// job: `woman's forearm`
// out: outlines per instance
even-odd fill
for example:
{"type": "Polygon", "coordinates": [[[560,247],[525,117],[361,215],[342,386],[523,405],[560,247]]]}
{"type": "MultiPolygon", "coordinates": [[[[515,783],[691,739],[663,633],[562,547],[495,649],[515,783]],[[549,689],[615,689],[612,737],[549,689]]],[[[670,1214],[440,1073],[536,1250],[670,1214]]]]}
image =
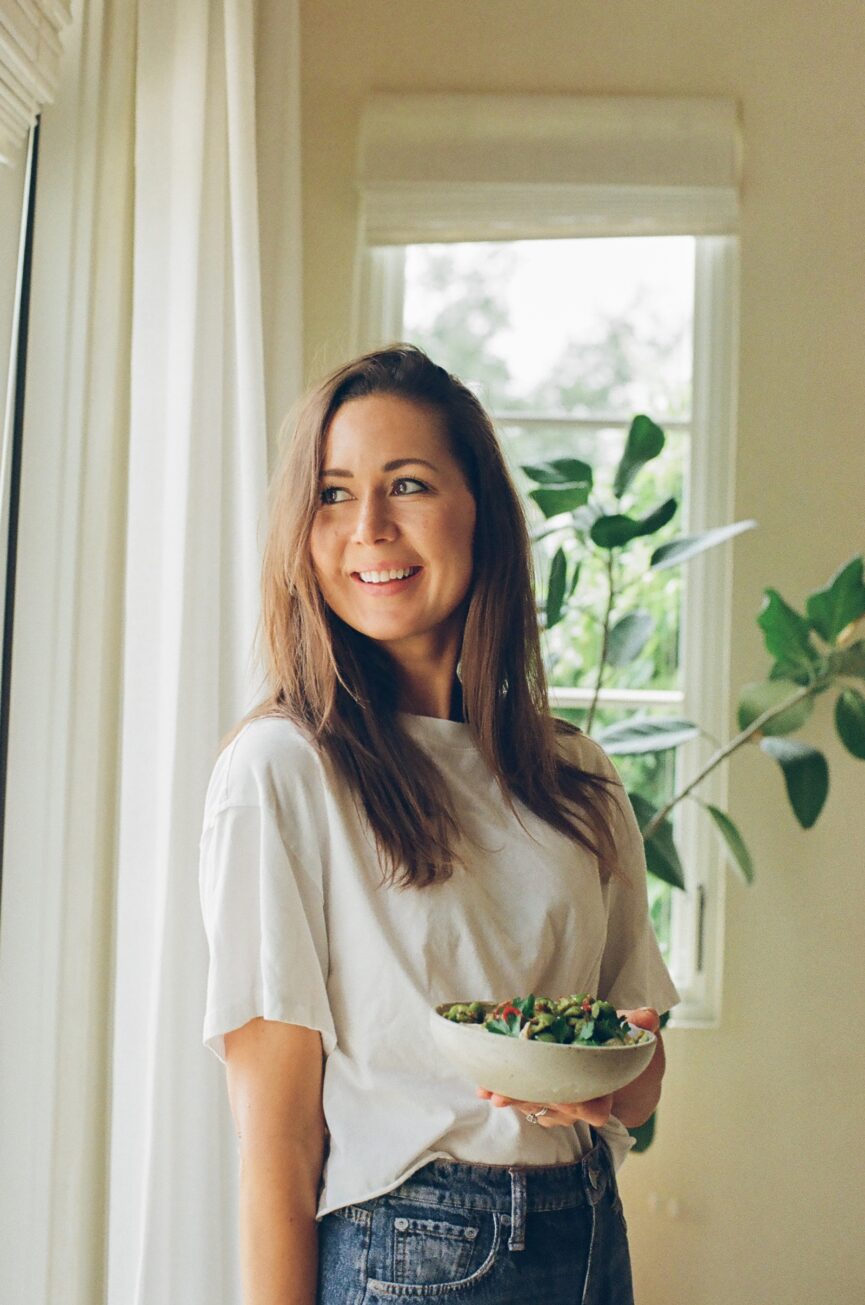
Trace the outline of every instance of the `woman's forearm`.
{"type": "Polygon", "coordinates": [[[240,1179],[240,1256],[244,1305],[315,1305],[317,1290],[318,1258],[318,1227],[315,1220],[318,1198],[318,1182],[321,1170],[306,1157],[276,1163],[271,1157],[256,1159],[242,1156],[240,1179]]]}
{"type": "Polygon", "coordinates": [[[657,1107],[661,1092],[661,1083],[665,1069],[665,1055],[662,1038],[659,1032],[655,1053],[649,1065],[641,1075],[614,1094],[611,1113],[627,1127],[637,1127],[646,1121],[657,1107]]]}

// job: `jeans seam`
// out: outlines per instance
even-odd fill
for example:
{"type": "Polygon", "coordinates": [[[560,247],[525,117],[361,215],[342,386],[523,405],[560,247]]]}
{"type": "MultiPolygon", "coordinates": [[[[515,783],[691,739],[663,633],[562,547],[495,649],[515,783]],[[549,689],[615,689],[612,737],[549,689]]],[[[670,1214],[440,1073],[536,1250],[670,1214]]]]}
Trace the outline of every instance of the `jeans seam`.
{"type": "Polygon", "coordinates": [[[595,1247],[596,1233],[597,1206],[593,1203],[590,1204],[591,1218],[591,1225],[585,1275],[581,1300],[581,1305],[587,1305],[593,1257],[595,1247]]]}

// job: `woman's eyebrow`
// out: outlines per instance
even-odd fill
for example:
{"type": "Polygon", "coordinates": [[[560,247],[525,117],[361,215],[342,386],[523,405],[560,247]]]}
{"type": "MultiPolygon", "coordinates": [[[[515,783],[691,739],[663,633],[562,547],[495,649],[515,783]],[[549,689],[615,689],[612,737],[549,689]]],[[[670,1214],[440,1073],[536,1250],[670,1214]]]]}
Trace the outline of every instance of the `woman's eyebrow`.
{"type": "MultiPolygon", "coordinates": [[[[382,466],[381,471],[391,471],[407,465],[418,464],[428,467],[434,472],[438,472],[438,468],[428,461],[421,458],[403,458],[389,461],[382,466]]],[[[353,478],[353,473],[349,470],[334,468],[322,470],[321,476],[353,478]]]]}

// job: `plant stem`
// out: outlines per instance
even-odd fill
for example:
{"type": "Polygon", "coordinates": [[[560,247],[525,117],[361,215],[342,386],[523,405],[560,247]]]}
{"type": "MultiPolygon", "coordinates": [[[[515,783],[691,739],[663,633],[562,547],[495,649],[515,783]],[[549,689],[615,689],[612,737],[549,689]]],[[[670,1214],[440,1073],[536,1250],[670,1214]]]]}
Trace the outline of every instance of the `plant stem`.
{"type": "Polygon", "coordinates": [[[601,651],[599,661],[597,678],[585,725],[585,733],[590,734],[597,706],[604,673],[608,649],[610,621],[615,598],[614,571],[614,553],[610,548],[607,559],[608,591],[608,598],[603,621],[601,651]]]}
{"type": "Polygon", "coordinates": [[[710,772],[761,729],[766,723],[782,713],[798,702],[816,692],[819,685],[815,682],[801,687],[787,699],[778,705],[768,708],[747,727],[712,755],[706,764],[691,781],[662,808],[658,810],[642,832],[644,841],[650,838],[656,829],[679,801],[690,793],[710,772]]]}

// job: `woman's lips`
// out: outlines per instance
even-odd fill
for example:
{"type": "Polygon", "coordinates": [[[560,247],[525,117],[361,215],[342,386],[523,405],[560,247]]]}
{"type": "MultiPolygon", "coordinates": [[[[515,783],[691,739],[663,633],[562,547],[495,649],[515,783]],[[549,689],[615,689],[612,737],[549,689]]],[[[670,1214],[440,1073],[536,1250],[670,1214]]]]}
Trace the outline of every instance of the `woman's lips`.
{"type": "Polygon", "coordinates": [[[361,578],[359,573],[352,573],[352,579],[368,593],[384,595],[393,594],[411,585],[422,573],[423,568],[419,568],[411,575],[402,579],[397,579],[379,583],[364,582],[361,578]]]}

